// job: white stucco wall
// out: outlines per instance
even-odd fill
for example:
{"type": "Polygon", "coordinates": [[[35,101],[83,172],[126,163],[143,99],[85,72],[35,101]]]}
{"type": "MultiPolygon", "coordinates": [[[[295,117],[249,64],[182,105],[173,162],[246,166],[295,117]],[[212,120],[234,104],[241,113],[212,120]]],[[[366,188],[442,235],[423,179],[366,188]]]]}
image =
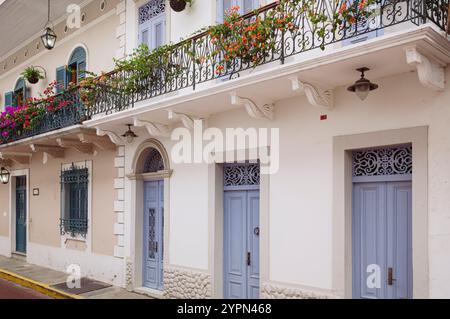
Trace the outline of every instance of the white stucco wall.
{"type": "MultiPolygon", "coordinates": [[[[270,223],[269,280],[303,287],[332,290],[332,238],[333,136],[345,135],[419,126],[429,126],[429,244],[429,261],[423,255],[424,262],[429,263],[430,297],[450,297],[450,253],[445,247],[450,238],[450,214],[447,209],[450,205],[450,174],[447,164],[450,160],[450,137],[448,133],[450,90],[440,93],[429,90],[421,86],[415,73],[409,73],[377,80],[380,88],[371,94],[366,101],[362,102],[343,88],[335,89],[336,106],[332,111],[326,111],[310,106],[304,97],[300,96],[276,102],[274,122],[268,122],[251,119],[243,109],[218,114],[208,118],[208,126],[224,129],[228,127],[280,127],[280,171],[270,176],[270,223]],[[328,114],[328,120],[320,121],[320,114],[328,114]]],[[[174,165],[170,186],[170,263],[178,266],[207,269],[209,256],[208,249],[208,206],[207,189],[214,186],[207,184],[207,165],[174,165]]],[[[165,142],[169,155],[171,142],[165,142]]],[[[133,146],[127,149],[127,154],[133,154],[133,146]]]]}

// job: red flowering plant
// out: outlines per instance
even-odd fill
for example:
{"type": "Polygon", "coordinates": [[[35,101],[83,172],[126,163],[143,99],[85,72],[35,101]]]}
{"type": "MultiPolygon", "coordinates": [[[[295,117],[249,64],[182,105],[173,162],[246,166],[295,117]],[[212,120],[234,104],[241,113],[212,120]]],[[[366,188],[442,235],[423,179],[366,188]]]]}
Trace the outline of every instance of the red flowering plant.
{"type": "MultiPolygon", "coordinates": [[[[282,40],[281,34],[289,33],[293,38],[300,29],[310,28],[313,35],[322,43],[320,47],[324,49],[325,39],[330,32],[349,27],[362,19],[369,17],[372,13],[369,7],[376,0],[332,0],[325,4],[330,6],[330,10],[322,8],[324,0],[280,0],[277,7],[262,14],[256,10],[251,17],[239,15],[240,7],[234,6],[225,14],[224,23],[210,28],[206,40],[210,42],[213,48],[210,53],[196,58],[197,64],[203,64],[209,59],[214,61],[216,75],[226,74],[226,69],[232,67],[234,63],[245,63],[255,67],[265,62],[269,56],[279,54],[282,48],[281,44],[282,40]]],[[[301,41],[300,37],[295,41],[301,41]]]]}

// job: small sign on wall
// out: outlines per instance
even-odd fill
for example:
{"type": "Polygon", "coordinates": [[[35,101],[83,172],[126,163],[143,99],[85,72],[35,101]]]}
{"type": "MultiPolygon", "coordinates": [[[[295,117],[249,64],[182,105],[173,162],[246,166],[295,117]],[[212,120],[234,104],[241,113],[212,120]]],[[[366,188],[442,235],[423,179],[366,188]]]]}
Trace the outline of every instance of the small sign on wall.
{"type": "Polygon", "coordinates": [[[39,196],[39,188],[34,188],[33,191],[33,196],[39,196]]]}

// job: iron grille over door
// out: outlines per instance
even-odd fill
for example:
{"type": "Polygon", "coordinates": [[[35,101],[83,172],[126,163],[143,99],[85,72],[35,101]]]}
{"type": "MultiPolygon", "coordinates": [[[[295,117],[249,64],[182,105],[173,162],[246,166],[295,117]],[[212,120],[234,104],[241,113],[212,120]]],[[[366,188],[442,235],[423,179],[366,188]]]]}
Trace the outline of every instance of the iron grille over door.
{"type": "Polygon", "coordinates": [[[398,146],[383,148],[368,149],[353,152],[353,180],[357,182],[363,179],[369,181],[368,179],[374,181],[381,178],[387,177],[391,180],[400,180],[404,178],[410,180],[412,176],[413,167],[412,154],[412,145],[401,145],[403,146],[398,146]]]}

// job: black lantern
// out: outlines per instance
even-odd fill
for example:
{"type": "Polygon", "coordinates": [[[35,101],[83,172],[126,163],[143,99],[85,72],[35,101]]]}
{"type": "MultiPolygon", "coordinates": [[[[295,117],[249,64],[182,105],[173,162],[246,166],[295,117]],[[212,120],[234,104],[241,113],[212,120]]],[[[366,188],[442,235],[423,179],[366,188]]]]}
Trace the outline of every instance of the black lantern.
{"type": "Polygon", "coordinates": [[[53,29],[53,26],[50,20],[50,0],[48,0],[48,18],[47,23],[42,35],[41,34],[41,39],[45,48],[49,50],[53,49],[55,45],[57,37],[56,34],[53,29]]]}
{"type": "Polygon", "coordinates": [[[0,182],[3,184],[8,184],[9,182],[10,177],[10,173],[6,168],[2,167],[1,166],[0,173],[0,182]]]}
{"type": "Polygon", "coordinates": [[[132,126],[131,124],[127,124],[128,128],[128,131],[123,134],[122,137],[124,137],[126,139],[127,143],[131,144],[135,138],[139,137],[133,132],[131,128],[132,126]]]}
{"type": "Polygon", "coordinates": [[[352,86],[348,87],[348,91],[354,92],[361,100],[365,100],[369,94],[369,92],[378,89],[378,85],[371,82],[367,79],[365,77],[365,72],[369,71],[370,69],[366,67],[361,67],[363,68],[358,68],[357,71],[361,72],[361,78],[355,82],[352,86]]]}

